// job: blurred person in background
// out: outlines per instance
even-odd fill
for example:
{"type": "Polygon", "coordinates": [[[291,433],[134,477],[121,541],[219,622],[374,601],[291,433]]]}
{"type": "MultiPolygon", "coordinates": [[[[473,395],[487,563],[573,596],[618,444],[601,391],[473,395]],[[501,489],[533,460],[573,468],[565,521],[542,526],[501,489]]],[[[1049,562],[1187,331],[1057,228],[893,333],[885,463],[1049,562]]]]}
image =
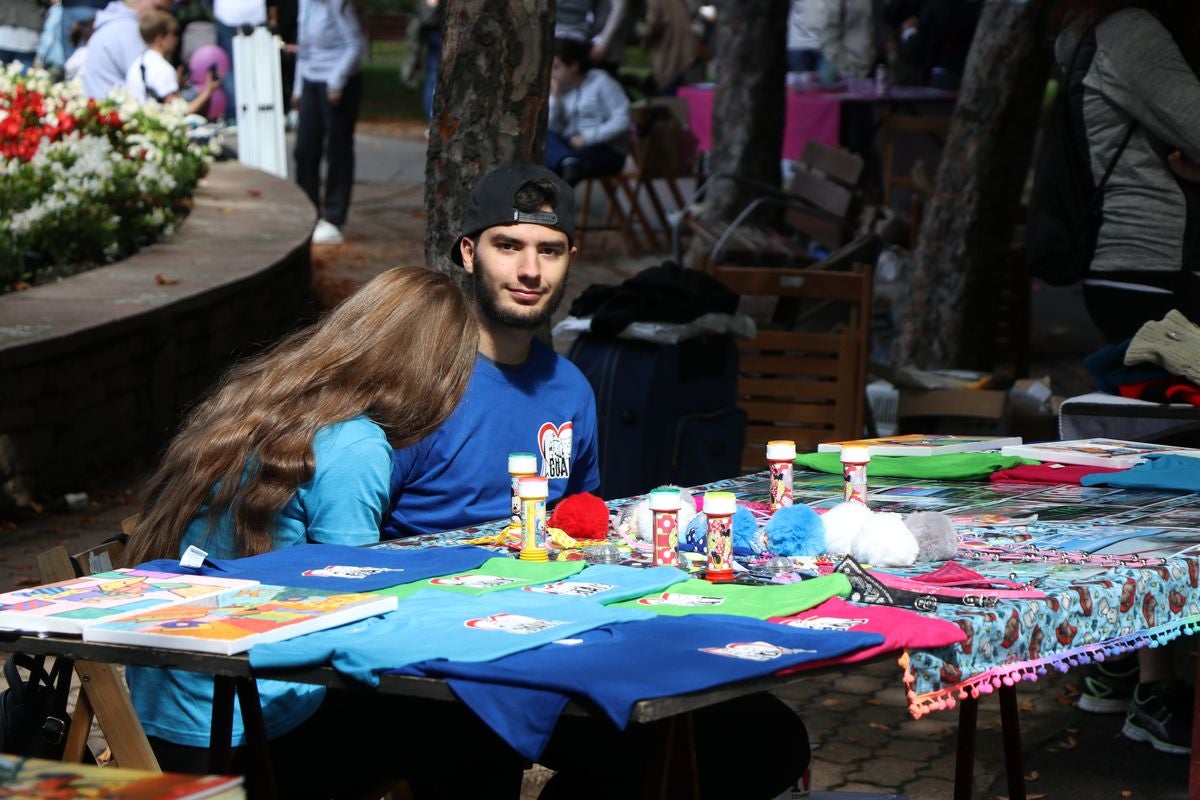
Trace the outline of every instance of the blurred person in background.
{"type": "Polygon", "coordinates": [[[34,65],[35,60],[47,7],[41,0],[4,0],[0,5],[0,63],[19,62],[27,69],[34,65]]]}

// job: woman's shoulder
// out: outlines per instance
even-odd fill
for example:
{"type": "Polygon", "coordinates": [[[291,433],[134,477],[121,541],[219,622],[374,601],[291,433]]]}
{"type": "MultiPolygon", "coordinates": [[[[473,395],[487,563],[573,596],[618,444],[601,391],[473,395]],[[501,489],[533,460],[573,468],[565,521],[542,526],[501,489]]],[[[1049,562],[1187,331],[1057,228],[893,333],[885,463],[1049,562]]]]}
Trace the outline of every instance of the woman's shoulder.
{"type": "Polygon", "coordinates": [[[1105,17],[1096,27],[1098,45],[1103,46],[1117,44],[1138,48],[1143,46],[1145,37],[1156,38],[1170,38],[1170,34],[1156,15],[1142,8],[1130,7],[1114,12],[1105,17]]]}
{"type": "Polygon", "coordinates": [[[314,450],[336,447],[346,447],[361,442],[387,442],[386,434],[380,426],[364,415],[359,415],[348,419],[326,425],[317,431],[314,441],[314,450]]]}

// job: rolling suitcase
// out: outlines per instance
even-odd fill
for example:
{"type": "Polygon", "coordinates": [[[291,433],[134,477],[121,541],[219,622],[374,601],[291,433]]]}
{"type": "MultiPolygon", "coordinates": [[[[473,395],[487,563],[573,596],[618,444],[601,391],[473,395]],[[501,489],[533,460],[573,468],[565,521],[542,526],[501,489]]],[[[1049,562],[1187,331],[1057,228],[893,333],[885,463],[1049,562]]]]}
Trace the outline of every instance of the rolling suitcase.
{"type": "Polygon", "coordinates": [[[729,336],[705,335],[669,345],[622,339],[599,338],[581,335],[572,346],[567,357],[579,367],[594,388],[597,404],[600,495],[607,500],[640,494],[667,483],[689,486],[738,475],[745,435],[746,415],[736,404],[738,355],[735,344],[729,336]]]}

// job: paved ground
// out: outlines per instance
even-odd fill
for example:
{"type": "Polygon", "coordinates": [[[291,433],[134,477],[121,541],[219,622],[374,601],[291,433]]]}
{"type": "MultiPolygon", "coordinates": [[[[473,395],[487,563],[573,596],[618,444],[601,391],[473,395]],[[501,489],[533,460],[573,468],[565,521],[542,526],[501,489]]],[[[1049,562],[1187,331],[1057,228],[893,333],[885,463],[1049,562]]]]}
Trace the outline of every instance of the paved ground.
{"type": "MultiPolygon", "coordinates": [[[[957,713],[949,710],[914,721],[906,712],[900,668],[889,663],[807,680],[780,694],[803,714],[815,746],[813,788],[880,792],[902,790],[915,800],[938,800],[952,797],[957,713]]],[[[1084,715],[1074,708],[1076,674],[1049,676],[1019,689],[1025,766],[1029,797],[1078,800],[1133,797],[1169,800],[1186,797],[1187,759],[1164,756],[1120,737],[1121,717],[1084,715]]],[[[345,245],[314,248],[315,285],[320,297],[332,301],[385,267],[423,262],[423,130],[415,127],[368,127],[358,136],[358,176],[345,245]]],[[[120,528],[120,520],[134,511],[136,486],[147,465],[136,463],[79,488],[90,495],[86,510],[68,511],[51,500],[43,510],[0,523],[0,591],[37,583],[33,560],[38,552],[62,543],[71,552],[93,545],[120,528]]],[[[1035,294],[1035,375],[1051,374],[1060,394],[1088,389],[1076,362],[1096,340],[1074,292],[1047,289],[1035,294]]],[[[986,696],[980,702],[978,753],[973,798],[1006,798],[997,702],[986,696]]],[[[665,257],[661,254],[629,260],[614,240],[594,239],[573,270],[571,292],[597,282],[615,282],[665,257]]],[[[524,796],[532,800],[546,773],[536,769],[528,774],[524,796]]]]}

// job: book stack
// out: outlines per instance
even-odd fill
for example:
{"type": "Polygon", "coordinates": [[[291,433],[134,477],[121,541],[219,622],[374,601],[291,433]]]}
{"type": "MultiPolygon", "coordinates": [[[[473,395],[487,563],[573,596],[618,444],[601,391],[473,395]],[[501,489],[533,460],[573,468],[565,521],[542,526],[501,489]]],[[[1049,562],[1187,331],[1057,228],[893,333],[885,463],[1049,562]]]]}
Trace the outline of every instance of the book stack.
{"type": "Polygon", "coordinates": [[[176,773],[157,773],[145,770],[62,762],[35,758],[23,759],[16,756],[0,755],[0,796],[8,800],[76,800],[104,798],[119,798],[123,800],[242,800],[246,797],[242,776],[196,775],[176,773]]]}
{"type": "Polygon", "coordinates": [[[871,456],[925,456],[996,450],[1010,445],[1020,445],[1023,440],[1019,437],[978,436],[961,436],[941,434],[908,434],[895,436],[826,443],[818,445],[818,452],[838,452],[844,447],[855,447],[866,448],[871,456]]]}
{"type": "Polygon", "coordinates": [[[1001,451],[1005,456],[1018,456],[1046,462],[1085,466],[1124,469],[1140,463],[1149,455],[1165,454],[1200,457],[1200,449],[1102,438],[1087,439],[1004,446],[1001,451]]]}
{"type": "Polygon", "coordinates": [[[133,569],[122,569],[31,588],[0,594],[0,628],[32,633],[80,634],[85,641],[127,644],[225,654],[241,653],[260,642],[278,641],[307,633],[335,627],[394,610],[398,601],[392,596],[267,585],[248,580],[171,574],[133,569]]]}

